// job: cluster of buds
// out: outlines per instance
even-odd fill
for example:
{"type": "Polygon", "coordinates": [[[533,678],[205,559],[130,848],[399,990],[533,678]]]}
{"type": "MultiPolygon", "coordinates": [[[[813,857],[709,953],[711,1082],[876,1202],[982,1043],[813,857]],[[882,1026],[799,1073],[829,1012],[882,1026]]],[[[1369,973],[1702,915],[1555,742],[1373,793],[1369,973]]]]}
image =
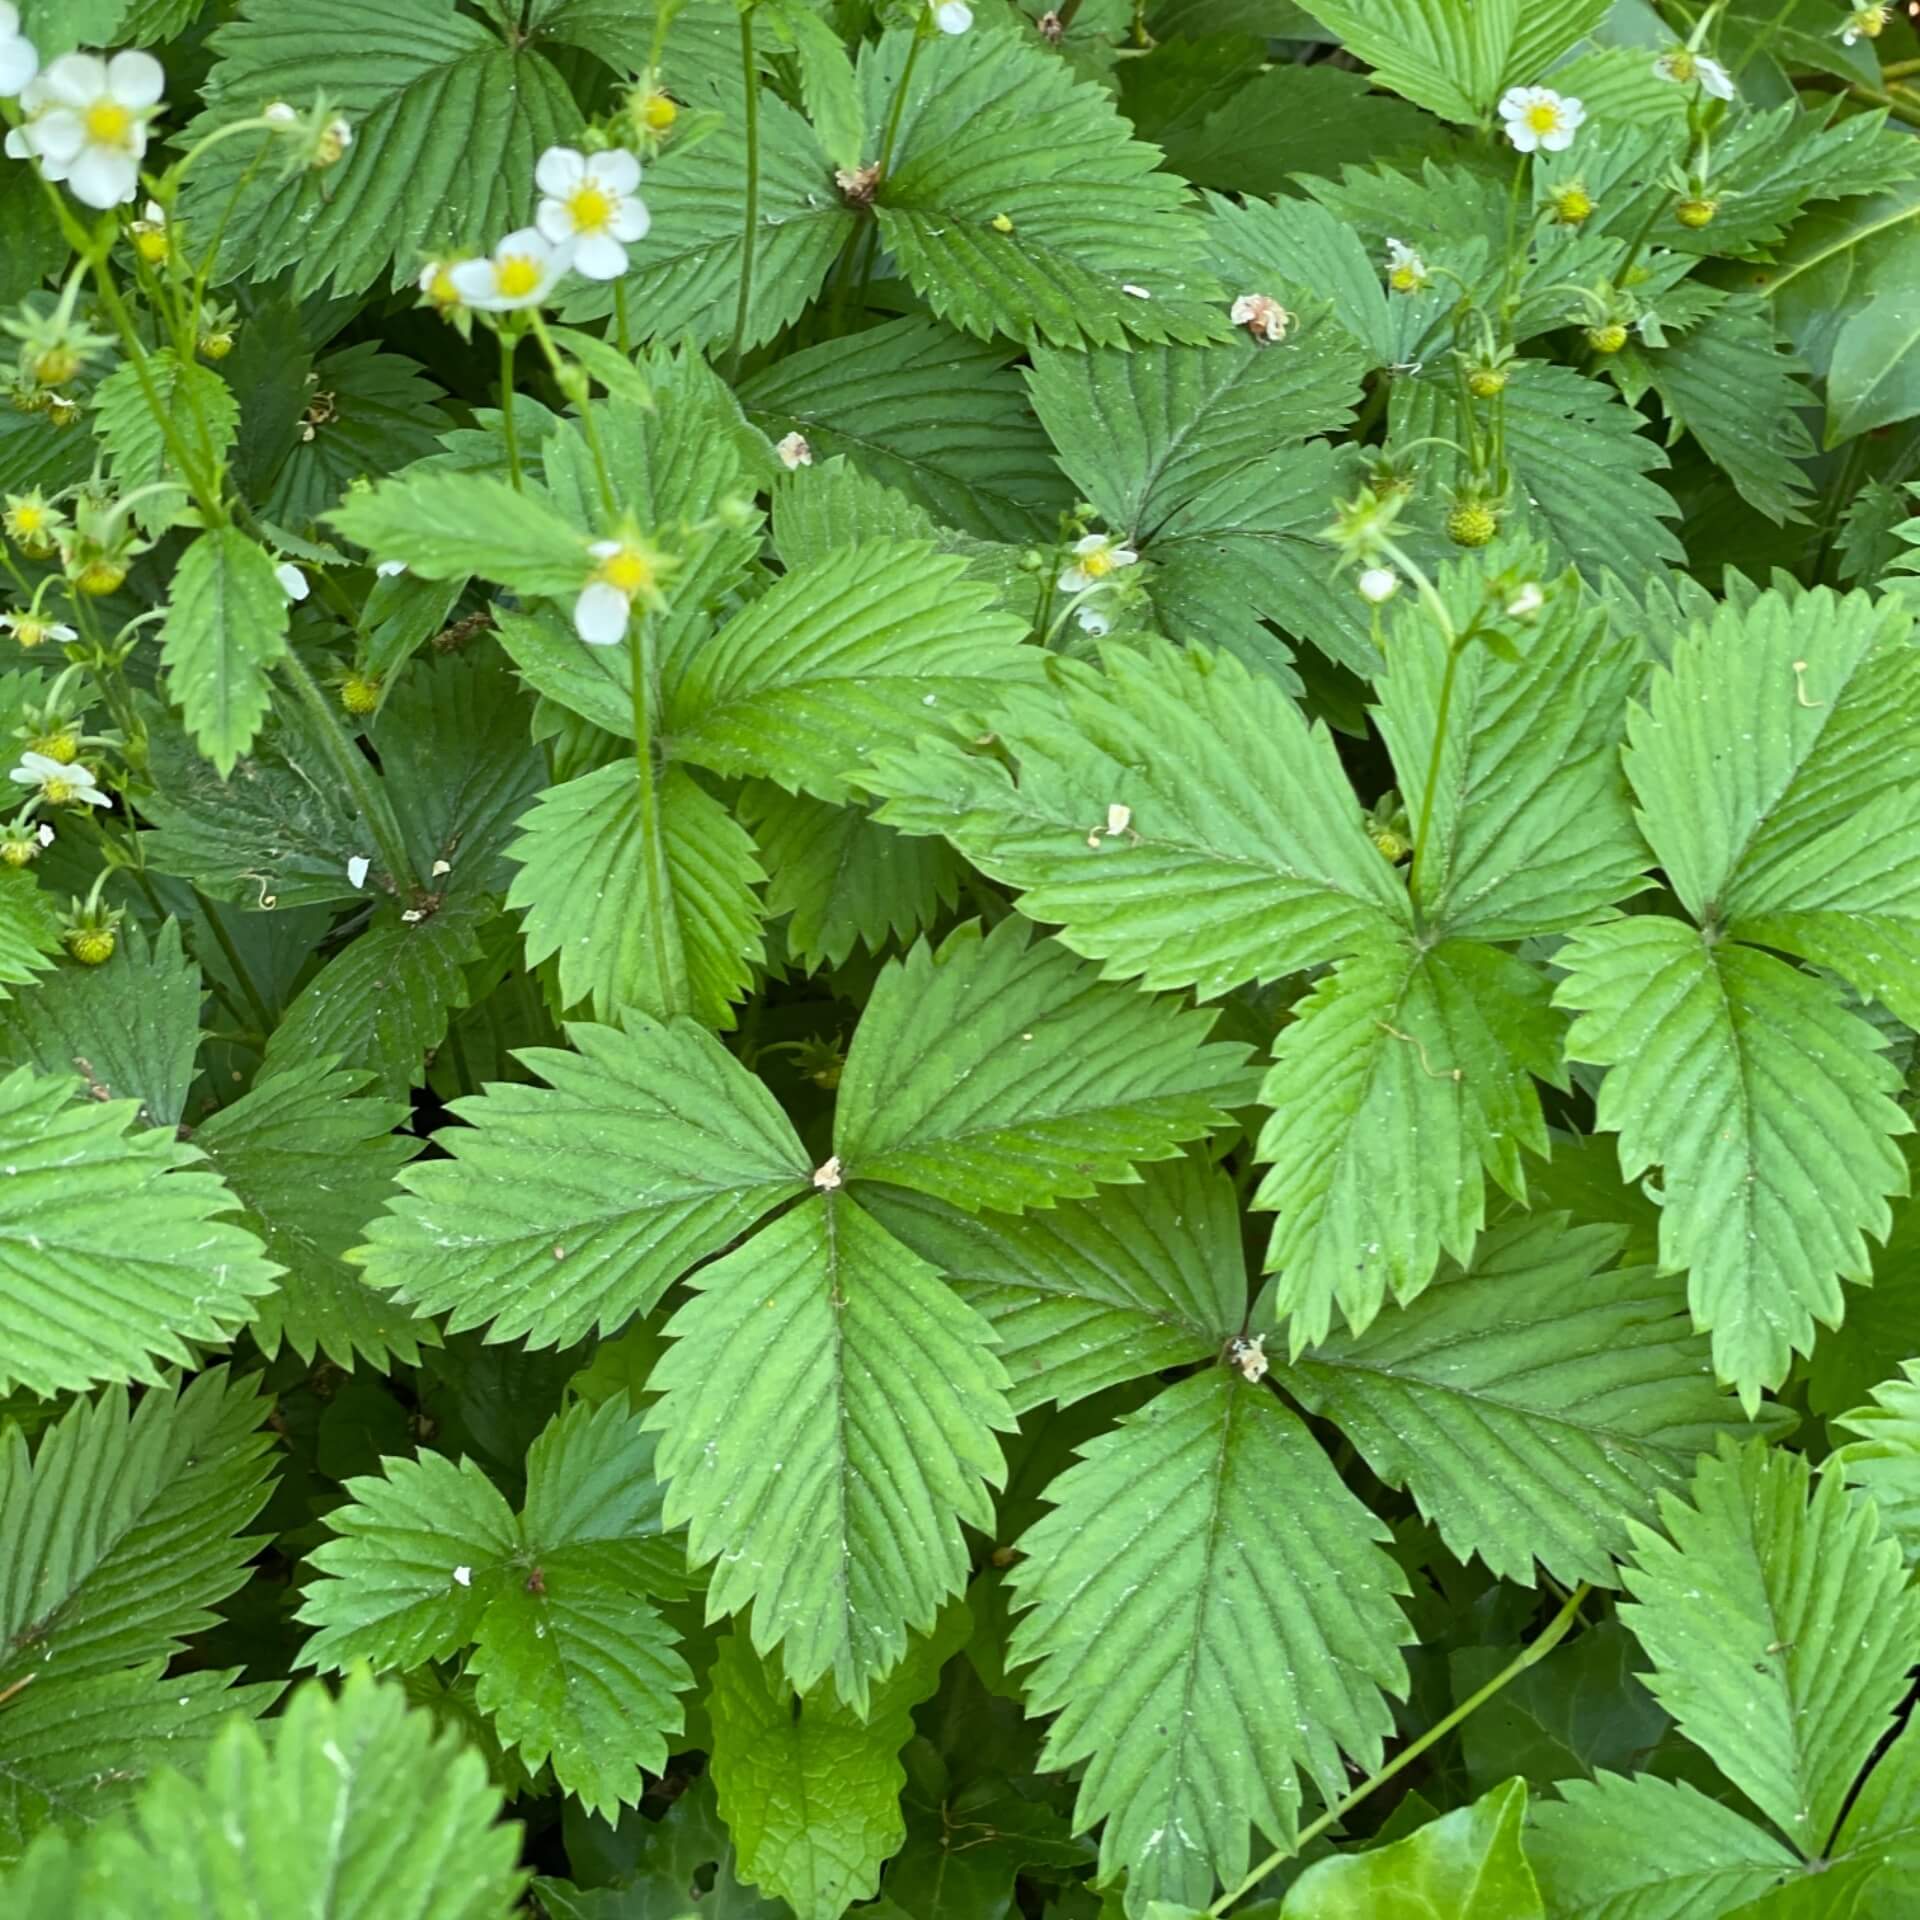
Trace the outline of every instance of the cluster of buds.
{"type": "Polygon", "coordinates": [[[0,331],[19,343],[16,375],[9,391],[14,405],[23,412],[45,412],[56,425],[66,426],[79,416],[79,404],[61,390],[75,382],[109,347],[108,337],[89,326],[75,311],[82,276],[76,271],[69,279],[60,299],[48,308],[29,298],[0,320],[0,331]]]}

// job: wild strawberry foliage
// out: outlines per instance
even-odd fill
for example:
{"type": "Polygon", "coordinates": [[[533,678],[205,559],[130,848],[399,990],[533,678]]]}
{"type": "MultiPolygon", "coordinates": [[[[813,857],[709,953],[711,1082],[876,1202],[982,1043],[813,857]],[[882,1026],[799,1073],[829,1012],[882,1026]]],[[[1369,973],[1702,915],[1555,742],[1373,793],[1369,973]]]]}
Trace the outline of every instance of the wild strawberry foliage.
{"type": "Polygon", "coordinates": [[[22,1920],[1773,1920],[1892,1920],[1920,1912],[1920,1220],[1910,1199],[1920,1001],[1920,43],[1905,7],[1780,0],[366,0],[25,0],[0,6],[0,322],[17,348],[0,417],[0,719],[13,747],[0,848],[0,1914],[22,1920]]]}

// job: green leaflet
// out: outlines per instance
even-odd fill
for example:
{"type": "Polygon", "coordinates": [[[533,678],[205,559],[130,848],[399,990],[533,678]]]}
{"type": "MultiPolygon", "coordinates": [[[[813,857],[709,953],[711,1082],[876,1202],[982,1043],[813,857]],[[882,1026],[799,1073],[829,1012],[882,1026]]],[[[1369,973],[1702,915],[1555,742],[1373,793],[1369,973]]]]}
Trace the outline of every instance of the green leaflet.
{"type": "Polygon", "coordinates": [[[162,657],[168,671],[170,689],[199,748],[225,777],[251,742],[271,702],[265,673],[285,651],[289,603],[268,552],[231,527],[210,529],[195,541],[180,564],[162,634],[162,657]]]}
{"type": "Polygon", "coordinates": [[[1873,1389],[1873,1403],[1839,1417],[1835,1425],[1859,1437],[1836,1448],[1829,1461],[1851,1485],[1870,1495],[1889,1528],[1900,1538],[1908,1563],[1920,1558],[1920,1362],[1906,1362],[1901,1377],[1889,1379],[1873,1389]]]}

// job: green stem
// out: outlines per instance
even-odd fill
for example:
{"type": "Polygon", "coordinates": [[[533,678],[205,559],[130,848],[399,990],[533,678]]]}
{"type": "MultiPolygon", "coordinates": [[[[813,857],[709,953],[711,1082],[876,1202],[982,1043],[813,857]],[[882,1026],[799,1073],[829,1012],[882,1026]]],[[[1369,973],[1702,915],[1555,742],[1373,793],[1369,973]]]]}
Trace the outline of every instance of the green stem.
{"type": "Polygon", "coordinates": [[[376,848],[397,890],[408,897],[418,892],[418,880],[389,808],[371,783],[369,766],[345,731],[332,705],[293,647],[282,657],[289,677],[312,718],[320,742],[353,799],[374,840],[376,848]]]}
{"type": "Polygon", "coordinates": [[[744,218],[740,279],[729,361],[729,373],[738,373],[749,317],[758,223],[760,167],[758,85],[752,22],[752,6],[742,6],[739,17],[745,105],[746,164],[744,218]]]}
{"type": "Polygon", "coordinates": [[[631,357],[630,329],[626,289],[623,276],[614,281],[614,307],[617,345],[623,357],[631,357]]]}
{"type": "Polygon", "coordinates": [[[670,949],[666,905],[672,891],[660,841],[651,715],[653,672],[650,613],[642,609],[629,632],[631,717],[634,739],[642,850],[648,881],[649,938],[653,947],[657,987],[669,1011],[685,1010],[684,996],[679,990],[679,970],[674,966],[670,949]]]}
{"type": "Polygon", "coordinates": [[[1544,1659],[1571,1629],[1591,1588],[1584,1582],[1575,1588],[1554,1618],[1533,1642],[1466,1700],[1354,1788],[1348,1795],[1300,1832],[1293,1846],[1274,1851],[1206,1911],[1217,1920],[1285,1860],[1300,1852],[1335,1825],[1376,1790],[1404,1770],[1523,1673],[1544,1659]]]}
{"type": "MultiPolygon", "coordinates": [[[[619,516],[619,503],[613,487],[589,394],[578,402],[580,419],[595,467],[603,508],[611,521],[619,516]]],[[[538,311],[534,310],[531,317],[534,333],[561,390],[565,394],[564,361],[538,311]]]]}
{"type": "Polygon", "coordinates": [[[524,491],[524,483],[514,410],[514,364],[519,335],[503,326],[499,331],[501,370],[500,374],[502,429],[507,452],[511,482],[516,491],[524,491]]]}
{"type": "Polygon", "coordinates": [[[1418,881],[1422,858],[1427,847],[1441,761],[1444,752],[1458,662],[1464,649],[1464,637],[1457,632],[1450,613],[1427,574],[1398,546],[1390,541],[1381,543],[1387,558],[1413,583],[1422,602],[1439,626],[1448,648],[1437,705],[1435,723],[1409,875],[1409,892],[1417,911],[1419,898],[1418,881]]]}
{"type": "Polygon", "coordinates": [[[203,913],[216,941],[245,998],[256,1017],[261,1033],[270,1033],[276,1023],[222,920],[215,903],[203,893],[200,897],[203,913]]]}
{"type": "MultiPolygon", "coordinates": [[[[891,103],[875,174],[875,194],[886,181],[896,145],[913,72],[923,43],[930,35],[930,7],[923,7],[917,19],[914,35],[891,103]]],[[[878,221],[870,206],[866,225],[860,237],[857,288],[852,304],[856,310],[864,306],[878,252],[878,221]]]]}

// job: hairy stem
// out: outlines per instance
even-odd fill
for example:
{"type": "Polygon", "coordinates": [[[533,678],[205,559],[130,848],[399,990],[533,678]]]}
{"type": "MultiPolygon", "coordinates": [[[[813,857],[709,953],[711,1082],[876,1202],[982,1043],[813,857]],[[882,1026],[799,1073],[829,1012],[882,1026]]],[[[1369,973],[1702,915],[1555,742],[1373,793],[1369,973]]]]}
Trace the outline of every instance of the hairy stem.
{"type": "Polygon", "coordinates": [[[519,336],[503,327],[499,333],[501,369],[500,376],[502,430],[507,452],[511,482],[516,491],[524,491],[524,482],[514,409],[514,364],[519,336]]]}
{"type": "Polygon", "coordinates": [[[760,168],[758,87],[751,6],[743,7],[739,17],[745,108],[746,164],[743,237],[739,285],[728,370],[737,374],[744,346],[750,308],[757,236],[760,168]]]}

